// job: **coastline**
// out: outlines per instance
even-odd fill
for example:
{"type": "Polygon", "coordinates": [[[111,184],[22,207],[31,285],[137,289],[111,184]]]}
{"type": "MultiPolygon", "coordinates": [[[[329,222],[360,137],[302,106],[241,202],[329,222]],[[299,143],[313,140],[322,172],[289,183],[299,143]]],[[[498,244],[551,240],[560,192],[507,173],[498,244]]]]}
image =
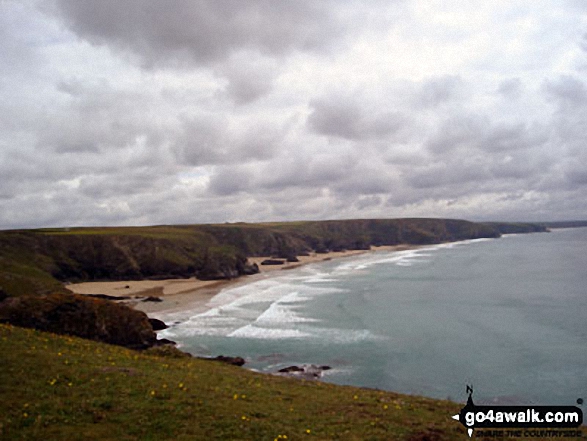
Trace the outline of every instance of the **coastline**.
{"type": "Polygon", "coordinates": [[[323,253],[312,253],[308,256],[298,256],[299,262],[286,262],[281,265],[261,265],[262,261],[271,256],[257,256],[247,258],[251,264],[256,263],[259,267],[259,273],[230,280],[213,280],[205,281],[194,278],[184,279],[143,280],[96,282],[86,282],[66,285],[67,289],[77,294],[88,295],[104,294],[110,296],[127,296],[132,298],[124,301],[128,305],[149,315],[165,314],[189,310],[195,313],[202,313],[211,308],[207,306],[212,298],[226,288],[251,283],[276,274],[280,271],[298,268],[305,265],[380,251],[391,252],[420,248],[416,245],[401,244],[397,245],[373,247],[369,250],[353,250],[323,253]],[[162,298],[160,302],[147,302],[142,300],[149,296],[162,298]]]}

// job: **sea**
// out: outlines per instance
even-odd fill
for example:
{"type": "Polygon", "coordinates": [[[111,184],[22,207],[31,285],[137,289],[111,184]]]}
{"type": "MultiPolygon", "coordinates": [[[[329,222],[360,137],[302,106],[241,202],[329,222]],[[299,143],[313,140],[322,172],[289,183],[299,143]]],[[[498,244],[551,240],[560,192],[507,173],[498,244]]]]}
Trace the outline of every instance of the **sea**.
{"type": "Polygon", "coordinates": [[[229,355],[245,357],[247,368],[272,374],[285,366],[307,364],[328,365],[321,381],[385,390],[462,402],[466,400],[466,385],[473,385],[476,404],[575,405],[579,398],[587,398],[587,228],[555,229],[549,233],[506,235],[498,239],[482,239],[442,244],[395,252],[380,251],[308,265],[286,271],[276,271],[252,283],[227,288],[211,299],[205,313],[186,311],[160,316],[172,326],[159,335],[178,342],[182,350],[201,356],[229,355]]]}

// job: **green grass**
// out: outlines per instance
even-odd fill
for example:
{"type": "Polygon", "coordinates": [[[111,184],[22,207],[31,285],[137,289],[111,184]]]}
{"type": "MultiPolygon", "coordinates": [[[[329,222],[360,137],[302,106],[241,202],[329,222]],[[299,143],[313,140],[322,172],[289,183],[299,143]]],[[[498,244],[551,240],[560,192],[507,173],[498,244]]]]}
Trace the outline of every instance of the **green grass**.
{"type": "Polygon", "coordinates": [[[11,295],[16,296],[27,295],[31,293],[40,294],[57,293],[65,291],[63,285],[49,274],[28,261],[25,260],[21,261],[8,259],[0,256],[0,287],[11,295]]]}
{"type": "Polygon", "coordinates": [[[110,236],[114,235],[125,236],[138,236],[165,239],[174,239],[188,236],[192,236],[197,234],[193,227],[185,226],[149,226],[147,227],[86,227],[64,228],[49,228],[33,230],[28,230],[37,234],[57,236],[69,236],[78,235],[96,236],[105,235],[110,236]]]}
{"type": "Polygon", "coordinates": [[[0,440],[203,440],[216,439],[239,440],[327,440],[438,440],[467,439],[464,428],[450,418],[463,406],[454,403],[379,391],[296,380],[260,374],[220,363],[189,358],[165,358],[71,337],[54,335],[0,324],[0,440]]]}

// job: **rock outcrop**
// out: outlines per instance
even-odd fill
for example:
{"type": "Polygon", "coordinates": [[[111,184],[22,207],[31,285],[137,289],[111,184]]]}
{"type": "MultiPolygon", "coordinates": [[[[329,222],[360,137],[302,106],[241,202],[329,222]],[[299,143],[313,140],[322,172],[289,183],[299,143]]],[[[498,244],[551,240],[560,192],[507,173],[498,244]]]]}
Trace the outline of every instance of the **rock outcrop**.
{"type": "Polygon", "coordinates": [[[318,379],[322,377],[324,371],[332,369],[331,367],[326,365],[320,366],[312,364],[304,364],[300,366],[295,365],[280,369],[277,373],[279,375],[309,380],[314,380],[318,379]]]}
{"type": "Polygon", "coordinates": [[[55,294],[44,296],[26,296],[15,298],[8,298],[0,304],[0,322],[61,334],[65,334],[122,346],[134,349],[146,349],[156,344],[157,338],[149,319],[145,313],[110,301],[70,294],[55,294]]]}
{"type": "Polygon", "coordinates": [[[205,358],[208,360],[218,361],[221,362],[237,366],[242,366],[245,364],[245,360],[241,357],[233,357],[229,356],[219,355],[219,356],[212,358],[205,358]]]}
{"type": "Polygon", "coordinates": [[[168,326],[161,320],[153,318],[148,318],[149,322],[151,325],[153,330],[156,331],[163,330],[168,328],[168,326]]]}
{"type": "Polygon", "coordinates": [[[284,260],[278,259],[266,259],[261,262],[261,265],[282,265],[286,262],[284,260]]]}

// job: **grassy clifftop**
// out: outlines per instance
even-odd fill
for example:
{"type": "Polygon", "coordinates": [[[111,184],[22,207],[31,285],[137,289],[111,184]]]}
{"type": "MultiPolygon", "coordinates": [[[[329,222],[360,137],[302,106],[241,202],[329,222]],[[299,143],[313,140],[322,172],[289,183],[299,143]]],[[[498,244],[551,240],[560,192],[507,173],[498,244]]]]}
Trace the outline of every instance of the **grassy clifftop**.
{"type": "Polygon", "coordinates": [[[306,252],[351,249],[368,249],[371,245],[427,244],[485,237],[497,237],[515,226],[516,232],[545,230],[540,226],[529,224],[486,224],[457,220],[435,219],[378,219],[370,220],[313,221],[254,224],[233,224],[178,226],[46,229],[0,232],[0,285],[7,296],[64,292],[61,282],[72,281],[142,279],[149,278],[196,277],[203,279],[215,279],[230,278],[254,272],[254,268],[247,264],[247,256],[273,255],[279,257],[290,257],[306,252]]]}
{"type": "Polygon", "coordinates": [[[0,352],[3,358],[0,373],[0,440],[183,440],[218,439],[243,440],[384,440],[433,441],[469,439],[463,427],[451,418],[463,406],[455,403],[374,390],[303,381],[259,374],[235,367],[191,358],[166,358],[72,337],[62,336],[0,324],[0,352]]]}

